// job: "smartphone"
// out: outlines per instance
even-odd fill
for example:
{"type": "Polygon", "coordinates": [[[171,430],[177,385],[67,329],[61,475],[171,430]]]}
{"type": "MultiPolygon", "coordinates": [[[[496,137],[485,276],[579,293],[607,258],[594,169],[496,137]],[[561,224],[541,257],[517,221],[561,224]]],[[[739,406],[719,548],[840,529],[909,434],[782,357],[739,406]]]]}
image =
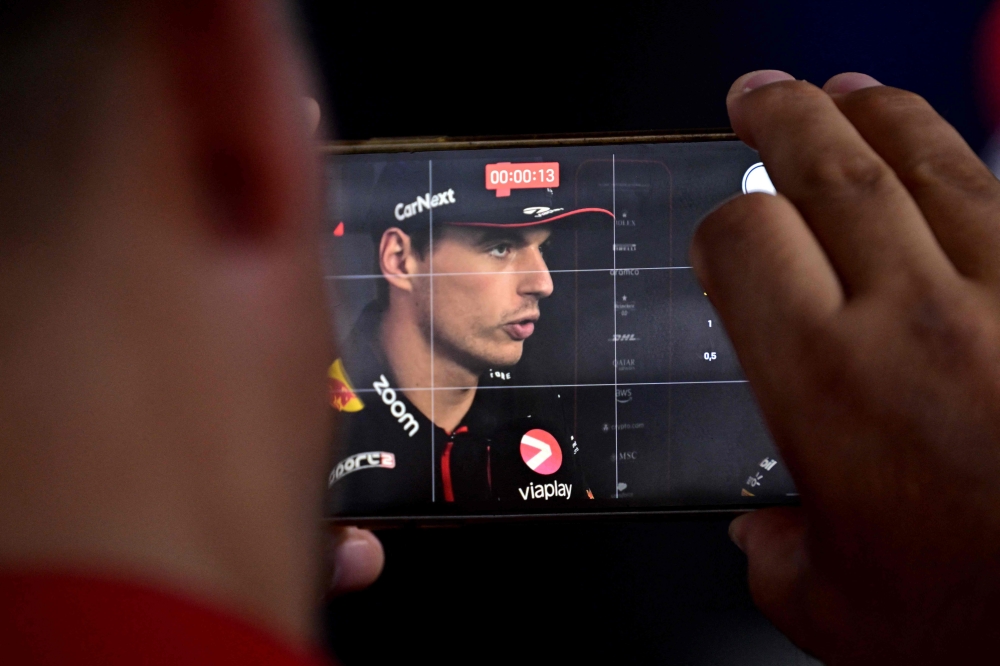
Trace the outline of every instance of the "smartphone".
{"type": "Polygon", "coordinates": [[[798,495],[769,435],[721,321],[689,265],[690,244],[699,221],[722,201],[749,191],[775,192],[758,155],[728,132],[493,139],[422,139],[331,144],[325,150],[328,207],[322,245],[337,356],[328,371],[330,405],[336,417],[335,455],[328,473],[327,517],[335,522],[369,525],[533,518],[736,512],[763,505],[795,504],[798,495]]]}

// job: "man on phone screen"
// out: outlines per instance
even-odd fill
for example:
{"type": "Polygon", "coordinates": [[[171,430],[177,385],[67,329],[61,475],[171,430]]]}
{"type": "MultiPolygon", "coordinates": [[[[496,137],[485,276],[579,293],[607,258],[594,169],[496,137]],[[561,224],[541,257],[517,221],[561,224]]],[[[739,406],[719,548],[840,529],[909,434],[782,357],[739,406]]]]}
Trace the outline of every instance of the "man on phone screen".
{"type": "Polygon", "coordinates": [[[610,212],[557,206],[553,188],[516,189],[502,197],[484,187],[485,160],[465,160],[392,162],[380,175],[367,218],[376,250],[377,272],[381,275],[376,299],[365,307],[342,350],[343,354],[330,368],[331,403],[341,414],[347,449],[330,473],[331,500],[340,512],[366,512],[381,506],[439,501],[481,504],[499,501],[530,502],[542,506],[594,498],[579,465],[579,446],[568,425],[564,395],[518,364],[541,316],[540,302],[553,293],[553,283],[544,255],[552,233],[552,223],[579,215],[602,215],[610,212]]]}

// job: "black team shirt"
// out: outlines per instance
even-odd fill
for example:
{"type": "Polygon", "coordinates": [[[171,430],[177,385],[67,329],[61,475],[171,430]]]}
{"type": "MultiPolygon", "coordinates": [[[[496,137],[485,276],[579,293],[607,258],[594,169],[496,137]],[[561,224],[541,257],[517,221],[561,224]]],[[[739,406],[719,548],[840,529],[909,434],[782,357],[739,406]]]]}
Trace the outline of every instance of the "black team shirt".
{"type": "Polygon", "coordinates": [[[330,402],[338,412],[338,454],[328,479],[328,509],[334,514],[360,516],[393,513],[449,512],[448,503],[460,503],[463,509],[497,511],[501,502],[510,510],[534,509],[552,510],[593,499],[579,464],[579,448],[567,425],[565,395],[555,388],[502,388],[529,384],[519,377],[518,367],[490,370],[481,377],[473,403],[459,425],[450,433],[434,425],[402,394],[379,343],[380,311],[374,302],[366,307],[349,337],[342,356],[330,369],[330,402]]]}

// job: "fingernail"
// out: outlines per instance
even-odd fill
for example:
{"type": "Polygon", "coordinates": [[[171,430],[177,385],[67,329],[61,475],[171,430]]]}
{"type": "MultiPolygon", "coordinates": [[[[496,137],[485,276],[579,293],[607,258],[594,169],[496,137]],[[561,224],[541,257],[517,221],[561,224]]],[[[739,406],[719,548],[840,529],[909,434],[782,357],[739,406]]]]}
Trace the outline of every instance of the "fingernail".
{"type": "Polygon", "coordinates": [[[371,546],[367,539],[356,535],[352,535],[337,544],[334,554],[333,563],[333,574],[331,582],[331,588],[336,591],[344,587],[350,587],[354,581],[351,578],[358,562],[362,562],[367,559],[371,550],[371,546]]]}
{"type": "Polygon", "coordinates": [[[305,97],[303,101],[307,125],[310,135],[314,135],[319,127],[321,118],[321,109],[317,100],[310,97],[305,97]]]}
{"type": "Polygon", "coordinates": [[[795,78],[788,73],[778,70],[761,70],[749,73],[739,78],[733,85],[730,91],[730,95],[736,92],[745,93],[769,84],[781,81],[791,81],[795,78]]]}
{"type": "Polygon", "coordinates": [[[836,75],[829,80],[824,86],[824,90],[829,94],[845,94],[866,88],[884,85],[872,77],[866,74],[854,72],[849,72],[836,75]]]}
{"type": "Polygon", "coordinates": [[[731,521],[728,531],[729,537],[738,548],[745,553],[745,524],[746,520],[750,514],[744,514],[731,521]]]}

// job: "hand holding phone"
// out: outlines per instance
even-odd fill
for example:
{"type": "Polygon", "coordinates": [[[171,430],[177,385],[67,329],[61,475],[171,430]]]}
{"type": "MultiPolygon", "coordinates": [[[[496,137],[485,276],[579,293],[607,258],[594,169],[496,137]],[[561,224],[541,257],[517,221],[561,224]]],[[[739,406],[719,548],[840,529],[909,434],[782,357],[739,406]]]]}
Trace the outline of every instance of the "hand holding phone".
{"type": "Polygon", "coordinates": [[[781,453],[801,494],[801,508],[764,510],[735,520],[731,534],[748,555],[753,597],[778,628],[826,663],[971,663],[993,657],[992,634],[1000,615],[1000,296],[1000,184],[955,131],[921,98],[854,73],[833,78],[823,90],[779,72],[756,72],[735,82],[727,102],[738,136],[760,152],[780,195],[738,197],[710,215],[696,234],[692,264],[724,320],[781,453]]]}

